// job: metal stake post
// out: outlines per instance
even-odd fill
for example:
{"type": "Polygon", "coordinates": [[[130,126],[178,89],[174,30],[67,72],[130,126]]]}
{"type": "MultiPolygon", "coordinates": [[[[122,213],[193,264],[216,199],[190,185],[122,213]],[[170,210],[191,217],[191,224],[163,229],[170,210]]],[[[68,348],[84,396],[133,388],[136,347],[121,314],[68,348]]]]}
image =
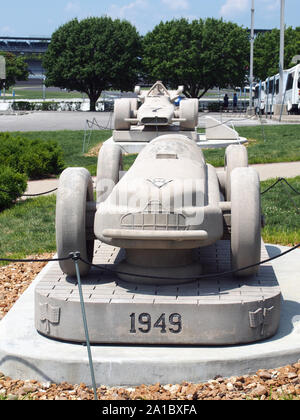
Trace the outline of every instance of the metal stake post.
{"type": "Polygon", "coordinates": [[[6,60],[4,56],[0,55],[0,81],[3,80],[3,84],[4,100],[5,102],[5,97],[6,93],[5,91],[6,85],[5,87],[6,75],[6,60]]]}
{"type": "Polygon", "coordinates": [[[279,70],[280,76],[279,93],[280,103],[283,104],[283,94],[284,94],[283,90],[284,88],[283,84],[284,64],[284,52],[285,32],[285,0],[281,0],[280,24],[280,43],[279,64],[279,70]]]}
{"type": "Polygon", "coordinates": [[[252,0],[251,13],[251,30],[250,49],[250,75],[249,79],[250,83],[250,102],[249,100],[250,105],[250,109],[252,112],[253,104],[253,82],[254,80],[253,75],[253,71],[254,51],[254,17],[255,9],[254,0],[252,0]]]}
{"type": "Polygon", "coordinates": [[[97,391],[94,371],[93,364],[92,356],[91,352],[89,336],[87,322],[85,308],[83,295],[79,269],[78,262],[78,261],[80,257],[80,253],[79,252],[75,252],[70,254],[71,255],[75,265],[80,299],[83,323],[85,332],[86,342],[88,354],[90,370],[91,374],[92,383],[94,394],[94,399],[98,401],[97,395],[97,391]]]}

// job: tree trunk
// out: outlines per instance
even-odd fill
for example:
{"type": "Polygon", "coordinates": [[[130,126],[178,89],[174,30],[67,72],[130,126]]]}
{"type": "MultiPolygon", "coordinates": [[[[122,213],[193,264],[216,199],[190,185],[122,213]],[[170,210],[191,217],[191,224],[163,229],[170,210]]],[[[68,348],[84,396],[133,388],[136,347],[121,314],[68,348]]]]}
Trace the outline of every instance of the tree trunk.
{"type": "Polygon", "coordinates": [[[90,110],[91,112],[95,112],[96,110],[96,105],[97,101],[99,98],[101,94],[101,91],[87,92],[89,93],[87,93],[89,97],[90,101],[90,110]]]}
{"type": "Polygon", "coordinates": [[[210,88],[211,87],[208,87],[204,88],[204,89],[201,93],[200,95],[198,92],[198,99],[201,99],[206,93],[210,88]]]}
{"type": "Polygon", "coordinates": [[[96,110],[96,101],[94,99],[90,99],[90,110],[91,112],[95,112],[96,110]]]}
{"type": "Polygon", "coordinates": [[[96,110],[96,104],[98,97],[97,99],[93,96],[91,96],[89,97],[90,101],[90,110],[91,112],[95,112],[96,110]]]}

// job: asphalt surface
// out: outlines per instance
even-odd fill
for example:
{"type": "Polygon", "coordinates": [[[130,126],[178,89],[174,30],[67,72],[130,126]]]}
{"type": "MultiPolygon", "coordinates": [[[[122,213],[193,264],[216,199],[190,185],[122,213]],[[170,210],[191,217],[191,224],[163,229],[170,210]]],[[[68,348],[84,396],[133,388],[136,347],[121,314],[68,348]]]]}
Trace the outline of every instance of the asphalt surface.
{"type": "Polygon", "coordinates": [[[100,126],[104,128],[111,129],[112,127],[112,114],[104,112],[74,112],[70,111],[64,112],[53,112],[31,112],[25,113],[0,115],[0,131],[10,132],[15,131],[25,132],[28,131],[54,131],[59,130],[84,130],[89,127],[87,121],[91,122],[94,121],[100,126]]]}
{"type": "MultiPolygon", "coordinates": [[[[0,132],[7,131],[7,132],[18,131],[44,131],[67,130],[85,130],[92,121],[96,122],[101,128],[113,129],[113,113],[107,112],[74,112],[70,111],[60,112],[49,112],[36,111],[38,112],[16,113],[0,113],[0,132]]],[[[262,125],[261,120],[255,117],[250,117],[243,113],[199,113],[199,128],[205,127],[205,117],[208,115],[215,118],[221,122],[234,127],[262,125]]],[[[278,121],[268,118],[263,118],[263,125],[279,125],[278,121]]],[[[300,124],[300,117],[293,122],[300,124]]],[[[291,122],[290,120],[282,124],[291,122]]]]}

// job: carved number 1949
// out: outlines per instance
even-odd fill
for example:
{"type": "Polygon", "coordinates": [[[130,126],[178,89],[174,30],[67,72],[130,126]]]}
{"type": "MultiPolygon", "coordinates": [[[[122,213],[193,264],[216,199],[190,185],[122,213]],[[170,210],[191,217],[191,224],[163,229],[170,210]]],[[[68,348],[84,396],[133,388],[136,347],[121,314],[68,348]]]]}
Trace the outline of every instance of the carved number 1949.
{"type": "Polygon", "coordinates": [[[173,334],[179,334],[182,330],[182,316],[177,313],[173,313],[168,318],[164,312],[153,324],[153,322],[150,313],[142,313],[138,315],[134,313],[130,315],[131,322],[131,326],[130,333],[134,334],[137,333],[137,322],[139,326],[138,330],[142,333],[146,334],[151,332],[152,328],[158,328],[163,335],[169,332],[173,334]]]}

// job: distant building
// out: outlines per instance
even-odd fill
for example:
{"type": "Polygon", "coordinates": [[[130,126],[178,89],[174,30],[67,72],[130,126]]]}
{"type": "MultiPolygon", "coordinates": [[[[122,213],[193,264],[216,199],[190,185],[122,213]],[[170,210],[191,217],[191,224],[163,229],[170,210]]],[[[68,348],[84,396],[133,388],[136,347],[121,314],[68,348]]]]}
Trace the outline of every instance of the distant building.
{"type": "Polygon", "coordinates": [[[10,52],[16,55],[24,55],[28,64],[30,74],[29,77],[31,79],[41,79],[43,75],[42,59],[37,56],[43,55],[47,51],[51,38],[39,37],[0,37],[0,51],[10,52]]]}

